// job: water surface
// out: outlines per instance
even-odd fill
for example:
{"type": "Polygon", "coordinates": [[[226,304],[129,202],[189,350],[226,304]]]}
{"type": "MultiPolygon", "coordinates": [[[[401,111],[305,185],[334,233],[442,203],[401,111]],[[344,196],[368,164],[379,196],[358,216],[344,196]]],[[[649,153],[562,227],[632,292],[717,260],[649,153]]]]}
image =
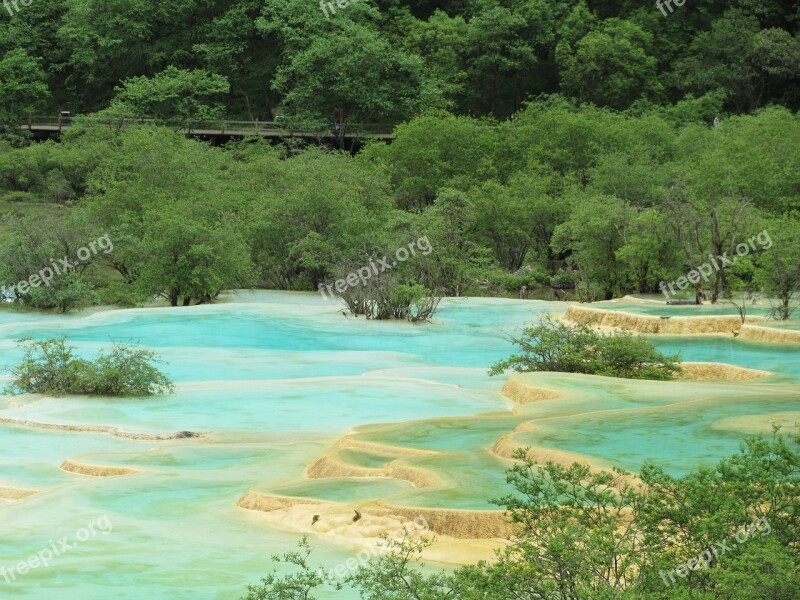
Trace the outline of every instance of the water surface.
{"type": "MultiPolygon", "coordinates": [[[[274,566],[269,556],[292,549],[299,536],[267,527],[261,515],[235,507],[236,500],[249,490],[343,502],[380,500],[413,506],[480,509],[493,508],[488,499],[505,494],[503,470],[509,465],[488,450],[500,438],[526,422],[532,430],[518,435],[520,442],[578,452],[634,471],[646,460],[657,460],[676,475],[735,451],[742,435],[712,428],[713,423],[725,417],[798,410],[799,349],[720,338],[654,338],[659,348],[690,360],[719,361],[778,372],[778,376],[762,384],[645,383],[545,373],[546,384],[570,392],[569,400],[541,402],[511,413],[512,404],[499,393],[505,378],[489,378],[486,369],[511,351],[505,337],[547,310],[564,313],[566,304],[484,299],[446,300],[433,324],[371,322],[343,317],[338,306],[314,294],[243,292],[213,306],[100,311],[67,316],[0,310],[0,378],[21,358],[15,339],[66,336],[82,356],[90,356],[113,342],[137,343],[157,352],[166,362],[163,368],[178,384],[174,396],[143,399],[64,398],[48,399],[0,397],[0,417],[73,425],[104,425],[142,434],[191,430],[209,433],[205,440],[137,441],[99,433],[52,431],[0,426],[0,486],[40,490],[40,494],[11,504],[0,499],[0,566],[11,566],[104,516],[113,524],[112,532],[96,534],[45,566],[6,582],[0,574],[0,598],[69,598],[232,599],[274,566]],[[436,472],[444,486],[419,490],[407,482],[388,479],[306,480],[304,470],[356,428],[360,439],[386,445],[436,451],[435,455],[407,459],[407,464],[436,472]],[[92,478],[61,471],[58,466],[68,458],[91,464],[128,466],[142,471],[130,477],[92,478]]],[[[323,539],[313,541],[319,561],[332,566],[352,555],[352,549],[323,539]]],[[[351,449],[337,455],[347,464],[380,469],[390,460],[384,455],[351,449]]],[[[326,597],[346,598],[331,591],[326,597]]]]}

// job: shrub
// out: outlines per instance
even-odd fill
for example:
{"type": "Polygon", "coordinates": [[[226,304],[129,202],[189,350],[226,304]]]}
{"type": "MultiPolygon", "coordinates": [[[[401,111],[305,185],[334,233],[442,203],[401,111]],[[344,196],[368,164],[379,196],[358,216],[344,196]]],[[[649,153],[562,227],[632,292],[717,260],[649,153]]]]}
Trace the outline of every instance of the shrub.
{"type": "Polygon", "coordinates": [[[10,394],[35,393],[54,395],[77,394],[112,396],[150,396],[174,391],[173,383],[153,365],[159,361],[153,352],[129,345],[114,344],[109,352],[102,351],[93,362],[74,357],[74,349],[67,345],[65,338],[37,341],[26,339],[19,342],[25,353],[22,363],[13,368],[11,383],[5,392],[10,394]]]}
{"type": "Polygon", "coordinates": [[[40,202],[40,198],[35,194],[23,191],[9,191],[4,193],[0,194],[0,201],[11,203],[31,203],[40,202]]]}
{"type": "Polygon", "coordinates": [[[147,396],[172,391],[173,385],[167,377],[155,367],[153,363],[158,362],[153,352],[135,346],[120,344],[114,344],[109,352],[101,351],[93,364],[92,377],[87,382],[85,393],[106,396],[147,396]]]}
{"type": "Polygon", "coordinates": [[[681,371],[678,356],[667,356],[660,353],[642,336],[634,336],[628,333],[601,334],[584,325],[571,325],[554,321],[549,315],[541,318],[538,324],[524,329],[521,337],[513,337],[509,340],[520,348],[521,352],[493,365],[490,370],[490,375],[499,375],[509,368],[518,372],[549,371],[590,374],[635,379],[669,380],[681,371]]]}
{"type": "MultiPolygon", "coordinates": [[[[352,314],[376,320],[403,319],[413,322],[421,322],[430,320],[438,308],[441,296],[417,282],[404,283],[392,273],[387,272],[371,273],[369,278],[354,285],[348,285],[343,291],[335,293],[345,303],[352,314]]],[[[346,280],[349,274],[357,272],[357,267],[351,266],[341,266],[337,273],[337,279],[346,280]]]]}
{"type": "Polygon", "coordinates": [[[44,286],[32,287],[24,294],[16,293],[21,302],[35,308],[44,310],[56,309],[62,313],[87,307],[97,303],[99,298],[90,285],[84,278],[82,274],[74,271],[60,275],[44,286]]]}
{"type": "Polygon", "coordinates": [[[797,493],[797,466],[800,462],[800,436],[780,436],[776,429],[774,439],[749,438],[739,453],[680,477],[671,477],[654,464],[643,465],[638,483],[631,485],[630,474],[619,470],[603,471],[578,462],[571,465],[532,461],[528,448],[520,448],[514,456],[516,464],[506,471],[506,482],[513,487],[509,494],[492,502],[504,508],[515,532],[493,560],[446,571],[422,563],[422,553],[433,541],[408,535],[383,538],[386,551],[365,560],[355,570],[338,581],[330,570],[315,567],[310,560],[311,549],[304,537],[297,551],[273,559],[293,569],[287,573],[271,572],[241,600],[294,600],[318,598],[333,585],[363,600],[689,600],[795,600],[800,582],[800,557],[797,550],[800,522],[800,500],[797,493]]]}
{"type": "Polygon", "coordinates": [[[79,378],[78,371],[81,366],[78,359],[74,358],[72,348],[68,347],[63,338],[40,341],[20,340],[21,345],[26,352],[22,363],[12,369],[12,381],[7,391],[11,393],[31,393],[54,394],[63,393],[76,387],[79,378]]]}
{"type": "Polygon", "coordinates": [[[550,278],[544,273],[536,269],[524,268],[516,273],[511,273],[496,267],[480,270],[479,277],[484,287],[497,294],[513,294],[515,297],[523,286],[534,287],[547,284],[550,278]]]}

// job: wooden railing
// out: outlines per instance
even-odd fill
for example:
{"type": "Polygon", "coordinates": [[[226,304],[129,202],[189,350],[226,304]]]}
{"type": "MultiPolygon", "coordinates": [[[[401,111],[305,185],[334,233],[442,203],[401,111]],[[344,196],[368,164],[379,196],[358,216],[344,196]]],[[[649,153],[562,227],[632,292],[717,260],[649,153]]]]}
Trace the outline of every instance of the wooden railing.
{"type": "MultiPolygon", "coordinates": [[[[182,122],[149,118],[93,116],[75,117],[65,117],[60,116],[30,116],[21,128],[31,131],[63,131],[77,118],[82,123],[117,126],[121,128],[129,124],[153,124],[169,127],[177,131],[181,131],[189,135],[226,135],[237,136],[258,135],[266,137],[290,137],[335,138],[339,137],[339,131],[336,124],[331,124],[329,128],[317,131],[310,131],[299,124],[292,123],[288,120],[262,121],[223,120],[182,122]]],[[[393,137],[394,124],[347,124],[345,132],[345,138],[372,137],[387,139],[393,137]]]]}

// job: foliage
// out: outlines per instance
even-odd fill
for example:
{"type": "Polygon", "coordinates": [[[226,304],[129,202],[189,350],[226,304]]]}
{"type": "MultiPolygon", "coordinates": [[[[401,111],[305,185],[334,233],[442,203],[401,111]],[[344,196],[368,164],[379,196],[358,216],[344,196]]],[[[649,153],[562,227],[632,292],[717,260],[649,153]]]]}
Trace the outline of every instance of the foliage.
{"type": "Polygon", "coordinates": [[[523,269],[515,273],[509,273],[502,269],[493,269],[491,270],[483,271],[484,283],[490,288],[499,288],[504,292],[512,294],[515,296],[520,292],[520,289],[526,286],[532,288],[538,285],[548,285],[553,280],[543,272],[535,270],[527,271],[523,269]]]}
{"type": "Polygon", "coordinates": [[[111,157],[95,171],[89,185],[88,213],[95,221],[103,224],[115,242],[113,251],[107,258],[108,262],[139,295],[164,297],[172,306],[213,301],[225,288],[245,287],[253,282],[252,265],[244,226],[239,222],[238,207],[235,201],[222,202],[230,190],[220,151],[160,128],[135,127],[120,134],[111,157]]]}
{"type": "Polygon", "coordinates": [[[11,223],[11,232],[0,244],[0,284],[8,290],[14,287],[11,298],[16,303],[40,309],[56,309],[62,312],[81,308],[96,303],[95,288],[83,274],[96,267],[92,264],[97,260],[94,255],[86,262],[76,261],[76,252],[89,241],[99,236],[94,229],[77,214],[72,214],[68,219],[60,215],[17,219],[11,223]],[[52,268],[53,262],[58,266],[63,258],[76,266],[73,270],[58,273],[52,268]],[[20,282],[30,282],[32,276],[37,277],[39,284],[25,289],[19,286],[20,282]],[[46,268],[53,277],[46,281],[40,276],[46,268]]]}
{"type": "Polygon", "coordinates": [[[783,218],[765,223],[765,229],[769,234],[771,242],[771,252],[764,252],[760,257],[757,269],[756,282],[763,286],[768,296],[777,299],[777,304],[772,311],[782,321],[790,318],[800,302],[796,295],[800,287],[800,221],[795,218],[783,218]]]}
{"type": "Polygon", "coordinates": [[[640,493],[626,482],[624,472],[594,472],[586,465],[575,464],[564,466],[549,462],[542,465],[527,459],[525,450],[520,450],[515,457],[521,461],[507,472],[507,481],[514,489],[514,493],[496,501],[509,512],[512,522],[521,525],[514,542],[499,555],[499,561],[485,570],[499,584],[498,597],[513,597],[523,589],[533,597],[606,598],[635,588],[646,557],[643,552],[644,542],[640,532],[632,525],[639,520],[642,503],[640,493]],[[514,578],[501,578],[497,574],[515,572],[514,578]]]}
{"type": "Polygon", "coordinates": [[[365,600],[382,600],[386,598],[407,599],[445,600],[452,595],[453,577],[443,572],[430,575],[421,571],[420,553],[431,545],[434,539],[424,536],[414,537],[408,529],[404,529],[398,540],[385,535],[381,536],[381,545],[385,552],[372,559],[368,564],[359,566],[356,572],[346,578],[347,585],[358,590],[360,597],[365,600]]]}
{"type": "Polygon", "coordinates": [[[569,218],[556,227],[553,233],[552,245],[556,251],[569,253],[568,262],[573,269],[580,273],[581,283],[590,301],[594,300],[596,295],[600,295],[601,299],[609,300],[617,293],[628,287],[627,273],[617,256],[617,251],[622,248],[625,238],[625,231],[635,214],[635,210],[625,202],[613,196],[578,194],[569,218]]]}
{"type": "Polygon", "coordinates": [[[50,94],[46,81],[46,75],[39,60],[30,55],[24,48],[15,48],[5,53],[0,62],[0,125],[7,126],[13,123],[15,119],[33,114],[37,108],[44,106],[50,94]]]}
{"type": "Polygon", "coordinates": [[[269,574],[263,578],[260,585],[248,586],[249,592],[242,600],[315,600],[316,596],[311,594],[314,589],[329,582],[331,578],[330,574],[321,569],[313,570],[308,561],[312,549],[304,536],[298,544],[298,551],[285,553],[281,556],[273,556],[272,561],[295,567],[297,572],[287,576],[282,576],[275,572],[269,574]]]}
{"type": "Polygon", "coordinates": [[[109,351],[101,350],[94,362],[76,357],[74,348],[67,345],[66,338],[41,340],[22,339],[19,343],[24,352],[23,361],[11,369],[11,381],[6,393],[20,394],[29,393],[54,395],[75,394],[95,395],[108,397],[131,396],[142,397],[174,392],[174,384],[155,366],[159,361],[154,352],[129,345],[115,343],[109,351]]]}
{"type": "Polygon", "coordinates": [[[562,74],[562,85],[565,91],[583,101],[591,102],[597,105],[623,109],[642,97],[657,97],[663,89],[657,78],[657,59],[648,53],[652,43],[652,36],[637,25],[629,21],[608,18],[599,30],[591,31],[575,45],[574,51],[564,40],[555,50],[562,74]]]}
{"type": "Polygon", "coordinates": [[[416,118],[397,127],[393,143],[387,147],[373,146],[365,151],[367,159],[378,160],[386,166],[400,209],[420,211],[434,202],[440,190],[447,188],[463,191],[483,178],[491,175],[493,166],[491,159],[495,142],[495,136],[487,123],[445,113],[431,112],[416,118]],[[469,144],[461,143],[466,139],[470,140],[469,144]]]}
{"type": "Polygon", "coordinates": [[[728,2],[710,0],[691,10],[676,6],[666,19],[656,7],[627,2],[513,2],[402,0],[378,3],[353,2],[326,18],[318,3],[298,0],[267,3],[256,0],[228,0],[212,3],[184,0],[156,6],[142,0],[62,0],[27,6],[0,22],[0,50],[13,69],[8,88],[17,91],[34,82],[50,93],[23,93],[19,108],[32,108],[31,99],[43,100],[50,115],[64,108],[83,114],[108,107],[119,85],[136,87],[141,107],[157,109],[168,96],[188,98],[186,83],[217,96],[218,82],[230,82],[230,92],[219,96],[229,118],[270,120],[281,110],[328,127],[339,110],[344,122],[369,119],[376,123],[409,118],[428,108],[445,108],[457,114],[506,118],[521,109],[525,101],[543,95],[563,95],[574,101],[625,109],[645,101],[667,110],[686,99],[718,94],[725,112],[743,113],[778,103],[796,110],[800,105],[798,22],[795,6],[776,0],[728,2]],[[138,92],[152,90],[153,103],[138,92]],[[173,96],[173,82],[183,91],[173,96]]]}
{"type": "Polygon", "coordinates": [[[238,167],[242,177],[252,187],[247,199],[249,206],[249,239],[254,263],[261,267],[261,278],[268,286],[295,290],[302,281],[308,289],[316,289],[319,283],[332,276],[341,261],[351,259],[361,264],[382,242],[382,231],[392,206],[385,181],[365,164],[342,153],[327,153],[309,148],[285,163],[270,153],[238,167]]]}
{"type": "MultiPolygon", "coordinates": [[[[428,321],[437,310],[441,297],[418,283],[402,283],[402,273],[382,272],[379,267],[377,274],[374,269],[364,279],[359,279],[356,275],[361,269],[370,270],[368,266],[355,266],[355,263],[345,263],[337,273],[338,277],[329,285],[338,297],[342,299],[352,314],[375,320],[406,319],[412,322],[428,321]],[[336,288],[337,282],[346,282],[347,286],[342,289],[336,288]]],[[[364,265],[375,265],[379,257],[375,256],[364,265]]]]}
{"type": "Polygon", "coordinates": [[[147,216],[152,220],[137,250],[138,255],[145,258],[139,263],[136,286],[147,293],[161,296],[168,300],[171,306],[177,306],[180,300],[185,307],[193,302],[201,304],[215,300],[222,291],[235,287],[246,287],[251,280],[251,273],[248,252],[241,229],[233,219],[223,223],[209,217],[186,221],[186,215],[194,212],[198,208],[177,204],[147,216]]]}
{"type": "Polygon", "coordinates": [[[112,105],[115,109],[129,116],[164,120],[183,125],[199,121],[212,121],[220,118],[224,109],[221,103],[214,103],[215,99],[229,92],[229,84],[224,77],[200,70],[190,71],[179,69],[171,66],[151,78],[143,77],[130,78],[122,82],[122,86],[114,89],[117,93],[112,105]]]}
{"type": "MultiPolygon", "coordinates": [[[[369,260],[425,235],[438,251],[409,262],[397,276],[397,286],[424,286],[426,298],[491,293],[513,293],[535,281],[517,280],[517,273],[547,274],[555,279],[535,278],[550,294],[592,301],[631,293],[660,294],[661,283],[675,281],[715,258],[733,252],[765,229],[775,228],[776,242],[771,248],[756,247],[734,267],[724,263],[684,292],[699,301],[719,302],[737,290],[764,292],[776,297],[778,317],[790,313],[800,285],[791,268],[797,230],[796,190],[800,188],[800,118],[784,108],[772,107],[751,115],[724,117],[717,124],[677,120],[651,103],[623,113],[551,98],[530,103],[508,121],[481,119],[431,110],[397,127],[394,143],[372,142],[356,154],[295,144],[278,147],[250,138],[219,148],[162,127],[117,121],[113,110],[77,119],[60,140],[21,147],[0,144],[0,190],[21,200],[66,207],[63,222],[4,219],[0,258],[0,284],[9,286],[37,272],[77,242],[74,232],[110,234],[115,249],[70,276],[17,300],[30,306],[67,310],[102,300],[131,305],[161,297],[174,306],[213,302],[223,290],[254,286],[311,291],[369,260]]],[[[32,212],[21,203],[12,213],[32,212]]]]}
{"type": "Polygon", "coordinates": [[[422,60],[392,47],[377,31],[361,25],[351,24],[341,30],[337,29],[315,37],[307,48],[294,54],[289,63],[278,70],[273,86],[283,97],[283,104],[289,113],[299,115],[299,126],[311,124],[310,129],[330,132],[333,128],[341,141],[355,124],[380,122],[391,123],[407,119],[419,108],[417,104],[422,82],[422,60]]]}
{"type": "Polygon", "coordinates": [[[568,205],[564,203],[555,204],[549,192],[551,181],[548,177],[531,174],[525,177],[517,177],[508,185],[503,185],[493,179],[473,187],[469,194],[468,216],[470,233],[483,245],[492,249],[500,266],[510,271],[521,269],[529,253],[539,253],[537,258],[546,260],[549,256],[551,237],[555,224],[563,218],[568,205]]]}
{"type": "Polygon", "coordinates": [[[541,318],[538,324],[525,328],[519,337],[511,337],[509,341],[518,346],[521,352],[493,365],[489,374],[498,375],[510,368],[518,372],[547,371],[588,374],[635,379],[669,380],[681,371],[678,356],[666,356],[657,351],[643,336],[634,336],[628,333],[613,333],[606,335],[597,332],[587,326],[579,324],[573,325],[554,320],[549,315],[541,318]]]}
{"type": "MultiPolygon", "coordinates": [[[[784,436],[776,430],[772,439],[760,437],[746,439],[739,453],[681,477],[671,477],[653,464],[645,465],[638,477],[622,471],[604,471],[577,463],[569,465],[531,460],[528,449],[521,449],[515,454],[516,464],[506,472],[512,492],[493,502],[505,508],[516,529],[508,544],[497,552],[496,559],[446,572],[427,568],[419,559],[430,540],[405,538],[388,544],[388,552],[375,557],[340,583],[366,600],[390,597],[395,600],[505,600],[559,598],[564,600],[726,598],[791,600],[800,582],[800,558],[796,545],[800,515],[799,479],[800,471],[800,435],[784,436]]],[[[296,598],[300,590],[309,598],[328,582],[308,565],[310,549],[304,538],[298,555],[301,572],[280,576],[275,573],[245,599],[296,598]]]]}

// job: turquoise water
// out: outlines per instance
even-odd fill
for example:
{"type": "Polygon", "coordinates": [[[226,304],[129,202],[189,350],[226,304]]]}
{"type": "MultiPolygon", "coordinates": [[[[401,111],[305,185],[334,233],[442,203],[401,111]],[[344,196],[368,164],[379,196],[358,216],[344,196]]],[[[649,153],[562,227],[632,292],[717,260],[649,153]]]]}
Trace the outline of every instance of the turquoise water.
{"type": "Polygon", "coordinates": [[[800,330],[800,319],[793,318],[786,321],[770,321],[762,325],[775,328],[782,329],[800,330]]]}
{"type": "MultiPolygon", "coordinates": [[[[270,555],[291,550],[300,536],[267,526],[262,515],[237,508],[234,503],[249,490],[343,502],[385,501],[412,506],[479,509],[492,508],[487,499],[505,494],[503,469],[509,465],[487,451],[497,440],[525,422],[535,429],[515,434],[515,441],[580,453],[635,470],[646,460],[658,460],[676,475],[735,451],[742,435],[711,427],[726,417],[800,410],[797,380],[800,375],[800,349],[717,338],[654,338],[661,350],[681,353],[685,360],[719,361],[778,372],[768,382],[747,384],[647,383],[543,373],[544,385],[570,392],[569,398],[526,405],[515,412],[499,392],[505,378],[488,378],[486,368],[511,351],[505,337],[547,310],[564,313],[565,304],[484,299],[450,300],[432,324],[384,323],[345,318],[338,307],[314,294],[245,292],[214,306],[103,311],[66,316],[0,310],[0,380],[22,356],[13,340],[65,335],[81,355],[91,356],[112,342],[139,343],[157,352],[166,362],[163,368],[178,384],[175,396],[144,399],[61,398],[53,399],[0,397],[0,417],[70,425],[104,425],[142,434],[190,430],[208,433],[207,439],[139,441],[98,433],[40,430],[0,425],[0,486],[39,490],[39,494],[14,503],[0,500],[0,568],[11,566],[103,517],[114,529],[94,535],[51,562],[9,582],[0,574],[0,598],[70,598],[233,599],[273,567],[270,555]],[[305,479],[305,469],[357,427],[359,439],[385,445],[431,450],[437,455],[404,459],[404,464],[433,471],[444,485],[424,490],[394,479],[305,479]],[[131,467],[142,471],[129,477],[93,478],[61,471],[58,466],[67,458],[90,464],[131,467]]],[[[320,538],[313,540],[319,562],[332,566],[353,555],[353,549],[342,543],[320,538]]],[[[351,448],[339,453],[339,459],[359,467],[382,468],[392,457],[351,448]]],[[[325,598],[347,598],[330,590],[325,598]]]]}
{"type": "Polygon", "coordinates": [[[742,341],[729,337],[689,337],[685,338],[661,336],[652,336],[648,339],[662,352],[669,354],[680,354],[682,360],[696,362],[721,362],[749,368],[771,371],[782,374],[794,381],[800,377],[800,344],[788,345],[742,341]]]}

